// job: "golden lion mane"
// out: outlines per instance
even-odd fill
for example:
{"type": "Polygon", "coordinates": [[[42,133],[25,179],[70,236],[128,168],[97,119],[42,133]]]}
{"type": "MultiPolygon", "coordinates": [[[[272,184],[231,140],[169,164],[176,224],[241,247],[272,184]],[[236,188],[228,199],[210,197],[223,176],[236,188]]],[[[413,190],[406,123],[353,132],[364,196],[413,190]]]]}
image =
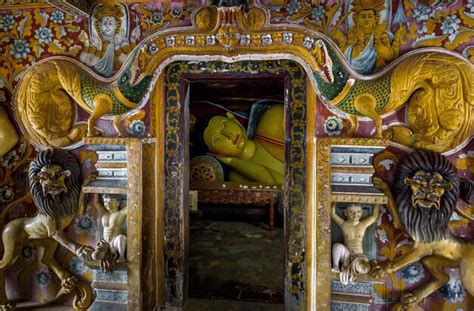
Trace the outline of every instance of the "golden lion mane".
{"type": "Polygon", "coordinates": [[[37,207],[39,214],[47,215],[55,218],[59,218],[75,214],[78,206],[78,201],[81,189],[80,178],[81,171],[80,166],[77,160],[72,154],[60,149],[47,149],[47,150],[39,152],[35,158],[31,163],[29,169],[29,179],[31,192],[33,200],[37,207]],[[64,171],[69,170],[71,175],[65,177],[65,184],[68,192],[63,192],[56,196],[48,195],[44,196],[41,183],[34,177],[38,175],[43,167],[50,165],[59,165],[64,171]]]}
{"type": "Polygon", "coordinates": [[[402,223],[411,237],[420,242],[431,242],[443,240],[450,236],[448,225],[459,197],[459,180],[456,174],[456,169],[445,156],[433,151],[423,150],[416,150],[404,158],[400,164],[394,179],[393,186],[393,193],[402,223]],[[437,172],[442,175],[444,180],[452,184],[452,189],[444,192],[440,199],[440,209],[432,208],[426,208],[413,206],[411,199],[413,193],[410,186],[405,184],[405,178],[412,178],[416,172],[420,170],[433,173],[437,172]]]}

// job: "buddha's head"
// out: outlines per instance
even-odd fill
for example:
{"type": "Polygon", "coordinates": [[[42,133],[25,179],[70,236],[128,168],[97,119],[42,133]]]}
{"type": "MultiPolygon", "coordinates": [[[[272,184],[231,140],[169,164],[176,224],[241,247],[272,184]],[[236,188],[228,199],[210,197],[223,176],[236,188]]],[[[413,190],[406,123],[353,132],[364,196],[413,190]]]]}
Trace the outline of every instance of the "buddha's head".
{"type": "Polygon", "coordinates": [[[227,113],[227,116],[216,116],[211,118],[208,125],[204,131],[204,140],[210,151],[216,153],[231,156],[238,156],[243,152],[248,142],[248,138],[244,128],[234,117],[231,113],[227,113]]]}

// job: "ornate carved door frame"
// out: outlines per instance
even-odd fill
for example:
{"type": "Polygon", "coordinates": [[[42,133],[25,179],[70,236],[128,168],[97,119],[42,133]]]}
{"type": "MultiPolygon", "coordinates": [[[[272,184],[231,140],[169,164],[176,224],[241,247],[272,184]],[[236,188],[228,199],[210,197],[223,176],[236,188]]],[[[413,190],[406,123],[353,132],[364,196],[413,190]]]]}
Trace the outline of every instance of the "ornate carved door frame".
{"type": "Polygon", "coordinates": [[[306,72],[295,62],[282,60],[280,61],[242,61],[234,63],[214,62],[177,62],[170,65],[165,72],[165,99],[162,107],[156,110],[163,110],[164,128],[159,130],[162,134],[164,146],[163,159],[164,164],[163,187],[164,191],[163,220],[164,241],[163,246],[164,259],[163,263],[164,293],[166,303],[174,307],[183,307],[186,299],[187,275],[186,255],[188,241],[187,230],[187,216],[185,212],[187,204],[188,159],[187,152],[187,128],[188,108],[185,104],[185,79],[195,79],[203,76],[252,74],[285,76],[286,141],[286,154],[285,209],[287,246],[285,252],[286,261],[285,274],[285,302],[288,309],[304,309],[306,305],[307,277],[307,243],[306,238],[307,198],[306,194],[307,166],[307,103],[306,72]]]}

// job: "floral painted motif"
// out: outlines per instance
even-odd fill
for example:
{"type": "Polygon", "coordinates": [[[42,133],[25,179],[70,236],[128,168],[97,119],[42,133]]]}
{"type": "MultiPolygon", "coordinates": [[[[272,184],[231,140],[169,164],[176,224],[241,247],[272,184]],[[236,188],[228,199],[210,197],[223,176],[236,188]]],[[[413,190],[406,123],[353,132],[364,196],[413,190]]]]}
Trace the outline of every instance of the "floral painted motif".
{"type": "Polygon", "coordinates": [[[13,190],[14,189],[8,186],[4,186],[0,188],[0,203],[6,203],[12,201],[15,195],[13,190]]]}
{"type": "Polygon", "coordinates": [[[145,126],[144,122],[141,120],[133,120],[130,124],[128,128],[129,133],[133,136],[141,136],[145,134],[146,127],[145,126]]]}
{"type": "Polygon", "coordinates": [[[141,16],[139,20],[141,28],[145,36],[157,31],[167,26],[187,25],[191,23],[189,19],[194,8],[193,3],[188,1],[181,5],[172,1],[163,1],[159,3],[149,3],[132,7],[136,14],[141,16]]]}
{"type": "Polygon", "coordinates": [[[0,34],[1,42],[0,49],[0,80],[5,81],[8,89],[13,90],[20,74],[31,64],[43,57],[51,55],[65,55],[76,56],[81,48],[81,43],[74,39],[80,28],[85,26],[81,17],[73,17],[62,12],[51,8],[44,9],[36,8],[34,9],[27,9],[12,11],[15,13],[2,15],[0,10],[0,32],[6,32],[0,34]]]}
{"type": "Polygon", "coordinates": [[[447,16],[442,23],[441,28],[443,34],[453,34],[457,33],[460,27],[461,21],[456,14],[451,16],[447,16]]]}
{"type": "Polygon", "coordinates": [[[42,268],[38,270],[35,275],[35,282],[38,286],[43,288],[48,286],[50,283],[52,278],[51,271],[47,268],[42,268]]]}
{"type": "Polygon", "coordinates": [[[335,136],[340,135],[343,128],[343,122],[341,118],[335,116],[331,116],[326,119],[326,120],[324,124],[324,129],[327,135],[331,136],[335,136]]]}
{"type": "Polygon", "coordinates": [[[51,19],[53,23],[58,24],[63,24],[64,20],[64,13],[61,11],[54,11],[51,15],[51,19]]]}
{"type": "Polygon", "coordinates": [[[298,13],[302,7],[301,5],[301,1],[295,0],[291,1],[290,1],[287,6],[287,10],[289,15],[293,15],[298,13]]]}
{"type": "Polygon", "coordinates": [[[35,31],[35,37],[38,41],[40,43],[51,43],[52,41],[53,36],[52,32],[49,28],[43,27],[41,27],[36,30],[35,31]]]}
{"type": "Polygon", "coordinates": [[[413,17],[414,17],[416,22],[419,23],[427,21],[430,17],[432,11],[431,10],[428,6],[422,5],[420,5],[414,9],[413,12],[413,17]]]}
{"type": "Polygon", "coordinates": [[[1,164],[3,167],[10,168],[14,167],[19,159],[19,155],[17,154],[16,150],[13,150],[9,152],[2,157],[0,159],[1,164]]]}
{"type": "Polygon", "coordinates": [[[13,28],[13,23],[14,19],[13,15],[5,15],[2,17],[0,17],[0,29],[1,29],[5,32],[7,32],[13,28]]]}
{"type": "Polygon", "coordinates": [[[413,284],[418,282],[425,276],[423,266],[422,268],[421,264],[417,263],[409,266],[405,268],[400,271],[401,278],[408,282],[408,283],[413,284]]]}
{"type": "Polygon", "coordinates": [[[82,259],[78,257],[74,257],[69,263],[69,268],[72,273],[76,275],[81,276],[85,274],[89,271],[88,267],[87,267],[82,259]]]}
{"type": "Polygon", "coordinates": [[[463,301],[467,294],[460,280],[454,278],[450,278],[449,282],[443,286],[440,290],[441,294],[443,298],[444,299],[452,303],[456,303],[463,302],[463,301]]]}
{"type": "Polygon", "coordinates": [[[21,258],[28,262],[32,262],[35,258],[36,252],[35,247],[31,244],[26,244],[22,249],[20,255],[21,253],[21,258]]]}
{"type": "Polygon", "coordinates": [[[325,10],[323,6],[319,6],[315,8],[314,8],[311,15],[312,19],[317,23],[320,24],[323,19],[325,15],[325,10]]]}
{"type": "Polygon", "coordinates": [[[87,214],[83,215],[81,215],[76,218],[74,226],[76,232],[79,233],[86,232],[84,233],[90,234],[92,235],[95,231],[96,227],[96,223],[95,222],[91,216],[87,214]]]}
{"type": "Polygon", "coordinates": [[[19,59],[21,58],[26,59],[27,56],[31,51],[29,44],[26,40],[19,39],[15,40],[11,48],[10,53],[14,58],[19,59]]]}

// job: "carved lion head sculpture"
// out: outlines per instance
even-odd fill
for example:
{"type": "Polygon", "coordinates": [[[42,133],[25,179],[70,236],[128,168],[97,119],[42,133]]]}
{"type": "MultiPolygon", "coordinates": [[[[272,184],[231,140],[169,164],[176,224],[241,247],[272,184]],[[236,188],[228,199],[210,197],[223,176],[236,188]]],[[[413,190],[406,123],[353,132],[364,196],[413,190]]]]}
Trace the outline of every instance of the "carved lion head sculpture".
{"type": "Polygon", "coordinates": [[[73,215],[76,211],[80,192],[80,166],[77,160],[72,154],[60,149],[48,149],[39,152],[30,165],[29,172],[29,179],[32,196],[40,214],[47,215],[56,218],[73,215]]]}
{"type": "Polygon", "coordinates": [[[418,150],[406,156],[399,165],[397,172],[395,176],[393,194],[399,211],[400,217],[407,231],[414,240],[418,242],[431,242],[447,238],[449,234],[448,223],[451,217],[459,197],[459,180],[456,175],[456,170],[446,157],[433,151],[423,150],[418,150]]]}

